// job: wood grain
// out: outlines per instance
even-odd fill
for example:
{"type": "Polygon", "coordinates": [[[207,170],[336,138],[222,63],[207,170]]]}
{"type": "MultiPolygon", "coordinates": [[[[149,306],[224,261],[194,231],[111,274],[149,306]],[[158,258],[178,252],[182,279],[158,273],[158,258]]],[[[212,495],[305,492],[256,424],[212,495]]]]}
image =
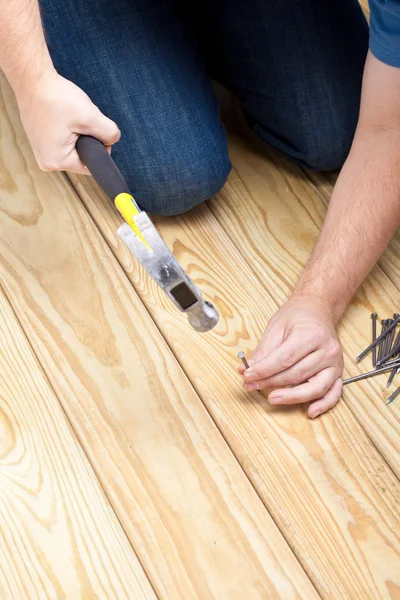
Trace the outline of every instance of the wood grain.
{"type": "MultiPolygon", "coordinates": [[[[114,231],[121,220],[90,178],[70,177],[89,211],[200,395],[229,444],[319,592],[323,598],[393,598],[400,593],[400,577],[396,574],[400,565],[399,514],[399,483],[344,403],[318,421],[309,421],[301,408],[271,408],[265,399],[242,393],[240,377],[236,373],[238,350],[248,351],[254,347],[279,300],[290,288],[281,271],[296,274],[307,251],[296,258],[298,244],[290,237],[290,251],[285,250],[289,232],[296,233],[288,200],[297,203],[296,195],[286,183],[281,190],[281,175],[271,170],[272,190],[258,184],[258,170],[243,174],[239,195],[234,174],[223,195],[213,201],[211,207],[219,206],[231,230],[237,230],[236,247],[210,210],[205,205],[182,217],[156,220],[164,238],[184,268],[221,312],[221,321],[212,333],[200,336],[191,330],[160,290],[133,261],[126,248],[121,245],[114,231]],[[250,202],[254,187],[264,200],[271,193],[288,195],[286,204],[280,199],[268,214],[276,223],[273,240],[265,241],[265,223],[250,202]],[[249,266],[256,260],[269,278],[257,277],[249,266]],[[283,247],[284,257],[277,251],[283,247]]],[[[308,210],[321,220],[323,207],[318,197],[313,197],[308,210]]],[[[310,244],[315,237],[316,231],[310,231],[303,242],[310,244]]]]}
{"type": "Polygon", "coordinates": [[[56,397],[37,362],[8,302],[0,290],[0,577],[0,596],[2,600],[20,600],[36,598],[101,599],[157,599],[87,460],[69,426],[56,397]]]}
{"type": "Polygon", "coordinates": [[[172,600],[211,599],[318,598],[318,595],[267,512],[121,269],[72,189],[61,174],[50,176],[39,171],[22,132],[8,88],[3,84],[0,110],[1,144],[4,159],[0,205],[0,272],[9,299],[66,412],[82,445],[159,597],[172,600]]]}

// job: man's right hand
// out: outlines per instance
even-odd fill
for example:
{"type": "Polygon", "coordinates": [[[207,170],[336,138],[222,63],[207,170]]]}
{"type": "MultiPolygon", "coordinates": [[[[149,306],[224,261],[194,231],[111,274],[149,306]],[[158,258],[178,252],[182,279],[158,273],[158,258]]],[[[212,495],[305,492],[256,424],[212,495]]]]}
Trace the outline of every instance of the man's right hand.
{"type": "Polygon", "coordinates": [[[102,113],[93,103],[84,91],[71,82],[59,75],[55,71],[43,76],[34,87],[25,88],[21,87],[15,90],[22,122],[40,168],[46,171],[58,171],[63,170],[83,174],[90,174],[80,159],[75,148],[77,139],[81,134],[90,135],[100,140],[109,148],[120,139],[120,131],[116,124],[102,113]]]}

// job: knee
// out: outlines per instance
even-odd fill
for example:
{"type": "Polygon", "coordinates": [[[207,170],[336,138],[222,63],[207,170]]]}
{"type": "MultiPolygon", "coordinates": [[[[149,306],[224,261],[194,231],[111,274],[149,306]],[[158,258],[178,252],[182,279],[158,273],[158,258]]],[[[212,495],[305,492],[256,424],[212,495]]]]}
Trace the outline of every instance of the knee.
{"type": "Polygon", "coordinates": [[[218,194],[225,184],[230,169],[219,173],[202,171],[198,174],[194,173],[191,181],[186,180],[178,181],[174,178],[167,180],[162,188],[156,183],[147,187],[146,191],[138,194],[137,199],[141,207],[148,212],[165,216],[174,216],[186,213],[191,209],[218,194]]]}
{"type": "Polygon", "coordinates": [[[216,195],[223,187],[231,169],[227,152],[211,155],[205,151],[195,155],[182,152],[179,157],[171,157],[166,155],[161,162],[156,163],[140,173],[125,173],[128,184],[141,208],[147,212],[167,216],[173,216],[185,213],[199,204],[216,195]]]}
{"type": "Polygon", "coordinates": [[[354,127],[338,131],[333,128],[328,131],[319,130],[313,139],[308,139],[299,162],[304,164],[305,167],[315,171],[326,171],[335,170],[341,168],[346,160],[350,150],[354,133],[354,127]]]}
{"type": "Polygon", "coordinates": [[[284,153],[301,166],[318,171],[325,171],[334,170],[342,167],[349,153],[357,124],[359,103],[355,100],[348,103],[349,107],[338,102],[327,103],[324,98],[319,103],[315,100],[315,106],[306,106],[304,110],[297,113],[295,118],[288,118],[286,113],[277,117],[276,121],[272,125],[264,110],[259,118],[251,120],[254,131],[265,141],[271,144],[284,153]]]}
{"type": "Polygon", "coordinates": [[[358,120],[358,103],[355,99],[347,106],[333,103],[324,109],[319,111],[319,119],[315,114],[309,115],[307,120],[301,123],[300,134],[302,140],[300,160],[304,162],[305,166],[316,171],[325,171],[334,170],[342,167],[348,156],[352,143],[358,120]]]}

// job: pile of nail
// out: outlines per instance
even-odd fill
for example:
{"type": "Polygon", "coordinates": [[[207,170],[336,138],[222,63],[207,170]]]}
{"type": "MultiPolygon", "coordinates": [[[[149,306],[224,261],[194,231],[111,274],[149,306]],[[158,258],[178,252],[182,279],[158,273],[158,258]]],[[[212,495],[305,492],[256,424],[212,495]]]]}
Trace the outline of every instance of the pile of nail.
{"type": "MultiPolygon", "coordinates": [[[[372,353],[372,363],[374,370],[348,379],[343,381],[344,385],[381,374],[390,371],[387,385],[388,389],[392,383],[396,373],[400,373],[400,331],[396,333],[396,329],[400,321],[400,315],[396,312],[392,318],[381,320],[381,333],[377,337],[377,329],[378,315],[374,312],[371,316],[372,322],[372,343],[357,357],[356,362],[360,362],[367,354],[372,353]]],[[[400,394],[400,387],[398,387],[386,401],[386,405],[391,404],[400,394]]]]}

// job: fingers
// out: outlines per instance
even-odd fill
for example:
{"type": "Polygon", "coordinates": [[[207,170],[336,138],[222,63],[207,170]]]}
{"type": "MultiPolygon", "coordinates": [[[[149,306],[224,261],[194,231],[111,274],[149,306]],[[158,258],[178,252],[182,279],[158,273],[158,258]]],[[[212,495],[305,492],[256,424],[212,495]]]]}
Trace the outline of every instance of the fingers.
{"type": "Polygon", "coordinates": [[[87,116],[85,124],[74,127],[76,133],[69,132],[62,144],[58,141],[50,151],[46,150],[46,154],[43,158],[40,154],[37,157],[38,163],[41,169],[48,172],[53,171],[66,171],[79,174],[90,175],[89,171],[80,158],[76,150],[76,142],[80,134],[87,135],[91,135],[104,143],[109,154],[111,154],[111,146],[119,140],[121,134],[115,123],[106,117],[93,104],[94,114],[87,116]]]}
{"type": "Polygon", "coordinates": [[[68,153],[62,160],[62,170],[68,172],[75,173],[83,175],[90,175],[89,171],[85,165],[81,160],[75,148],[75,140],[71,145],[68,153]]]}
{"type": "Polygon", "coordinates": [[[93,136],[104,144],[109,154],[111,154],[111,149],[113,144],[119,141],[121,134],[120,130],[114,122],[103,114],[93,103],[92,106],[91,115],[87,117],[86,123],[76,128],[78,130],[72,146],[67,157],[65,157],[62,163],[62,169],[69,172],[86,175],[90,174],[87,168],[81,160],[75,148],[76,139],[78,138],[78,134],[89,135],[93,136]]]}
{"type": "Polygon", "coordinates": [[[112,120],[105,116],[84,91],[70,81],[56,74],[43,80],[38,93],[27,97],[23,96],[18,99],[21,119],[40,168],[45,171],[68,171],[83,174],[89,173],[79,158],[75,146],[79,135],[91,135],[101,141],[108,149],[119,140],[121,134],[117,126],[112,120]]]}
{"type": "MultiPolygon", "coordinates": [[[[261,338],[256,350],[252,353],[248,359],[248,363],[251,368],[254,363],[259,361],[267,356],[281,344],[283,340],[282,333],[275,334],[267,329],[261,338]]],[[[242,376],[247,368],[241,363],[238,367],[238,371],[242,376]]]]}
{"type": "Polygon", "coordinates": [[[86,167],[80,159],[78,154],[73,146],[67,156],[62,156],[56,157],[55,152],[50,161],[42,160],[38,160],[38,164],[42,170],[47,172],[58,171],[62,170],[79,174],[88,175],[90,174],[86,167]]]}
{"type": "Polygon", "coordinates": [[[336,337],[335,326],[330,314],[318,303],[306,298],[293,298],[271,320],[255,353],[249,360],[249,369],[240,364],[237,371],[244,376],[244,388],[248,391],[267,388],[273,389],[268,398],[271,404],[294,404],[312,402],[313,409],[309,414],[313,416],[320,414],[335,404],[340,397],[341,379],[343,368],[343,356],[340,345],[336,337]]]}
{"type": "Polygon", "coordinates": [[[107,117],[93,104],[92,104],[90,116],[86,120],[86,122],[76,128],[80,129],[75,133],[87,135],[90,135],[101,141],[106,146],[111,146],[120,140],[121,133],[116,123],[107,117]]]}
{"type": "MultiPolygon", "coordinates": [[[[322,349],[318,349],[310,354],[288,369],[270,377],[258,381],[261,389],[284,387],[298,385],[305,382],[322,370],[330,366],[342,366],[342,357],[340,353],[335,357],[332,357],[322,349]]],[[[244,389],[247,389],[246,384],[244,389]]]]}
{"type": "Polygon", "coordinates": [[[248,360],[250,366],[264,359],[283,342],[283,332],[280,328],[278,332],[268,329],[264,332],[256,349],[250,356],[248,360]]]}
{"type": "Polygon", "coordinates": [[[331,367],[321,371],[307,382],[292,388],[281,389],[277,389],[270,393],[268,399],[271,404],[292,404],[303,403],[322,398],[328,391],[341,374],[341,370],[339,368],[331,367]]]}
{"type": "Polygon", "coordinates": [[[308,409],[308,416],[311,418],[315,418],[321,414],[325,413],[336,405],[339,400],[341,395],[342,385],[342,379],[343,378],[339,377],[325,395],[325,396],[318,400],[312,403],[308,409]]]}
{"type": "MultiPolygon", "coordinates": [[[[274,390],[268,397],[269,402],[273,405],[289,405],[313,401],[308,410],[308,416],[313,419],[326,412],[336,405],[339,400],[341,395],[342,385],[341,368],[329,368],[319,373],[308,382],[293,388],[289,389],[274,390]]],[[[252,391],[270,386],[263,385],[263,381],[248,384],[248,391],[252,391]]]]}
{"type": "MultiPolygon", "coordinates": [[[[73,173],[84,175],[90,175],[89,171],[85,165],[81,160],[74,146],[70,153],[66,159],[64,159],[63,166],[63,170],[73,173]]],[[[106,146],[107,151],[111,156],[111,146],[106,146]]]]}
{"type": "Polygon", "coordinates": [[[252,364],[250,369],[246,371],[244,376],[247,383],[269,378],[276,374],[286,370],[291,367],[313,351],[317,349],[317,344],[315,339],[310,338],[306,339],[300,333],[294,332],[287,337],[287,339],[264,358],[252,364]]]}

